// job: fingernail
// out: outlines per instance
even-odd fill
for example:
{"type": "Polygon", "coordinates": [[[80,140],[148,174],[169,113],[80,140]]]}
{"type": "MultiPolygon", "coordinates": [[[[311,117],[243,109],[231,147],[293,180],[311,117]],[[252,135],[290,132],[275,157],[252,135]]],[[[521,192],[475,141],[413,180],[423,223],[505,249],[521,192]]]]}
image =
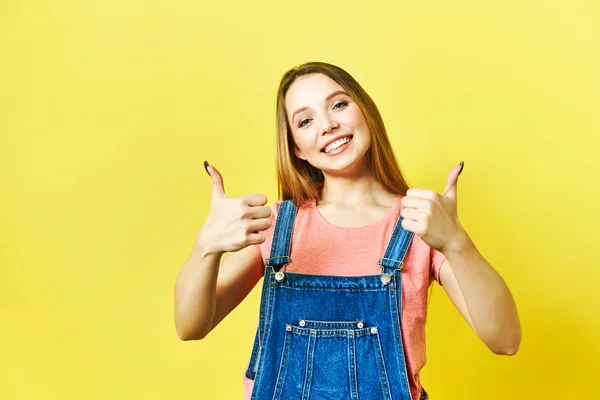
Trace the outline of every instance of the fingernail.
{"type": "Polygon", "coordinates": [[[461,161],[460,164],[461,168],[458,175],[460,175],[464,167],[464,161],[461,161]]]}
{"type": "Polygon", "coordinates": [[[210,164],[206,161],[204,161],[204,166],[206,171],[209,176],[211,176],[207,168],[209,165],[210,164]]]}

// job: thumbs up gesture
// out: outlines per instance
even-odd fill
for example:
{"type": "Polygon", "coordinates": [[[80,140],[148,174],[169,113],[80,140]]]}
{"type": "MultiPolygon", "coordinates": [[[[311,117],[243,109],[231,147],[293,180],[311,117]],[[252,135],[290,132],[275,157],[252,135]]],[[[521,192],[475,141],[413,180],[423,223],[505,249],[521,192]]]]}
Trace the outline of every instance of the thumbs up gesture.
{"type": "Polygon", "coordinates": [[[457,187],[458,177],[462,171],[464,165],[462,161],[458,166],[454,167],[448,176],[444,193],[440,195],[434,191],[416,188],[409,189],[402,201],[403,209],[401,213],[403,217],[402,227],[408,231],[413,232],[423,239],[429,246],[443,253],[454,246],[464,232],[457,215],[457,187]]]}
{"type": "Polygon", "coordinates": [[[225,194],[223,178],[216,168],[205,163],[205,167],[212,180],[212,196],[209,214],[205,224],[199,232],[197,240],[206,251],[215,253],[234,252],[250,245],[263,243],[266,239],[265,235],[259,232],[268,229],[271,225],[270,217],[271,212],[269,207],[264,205],[268,202],[267,197],[261,194],[253,194],[235,198],[230,198],[225,194]]]}

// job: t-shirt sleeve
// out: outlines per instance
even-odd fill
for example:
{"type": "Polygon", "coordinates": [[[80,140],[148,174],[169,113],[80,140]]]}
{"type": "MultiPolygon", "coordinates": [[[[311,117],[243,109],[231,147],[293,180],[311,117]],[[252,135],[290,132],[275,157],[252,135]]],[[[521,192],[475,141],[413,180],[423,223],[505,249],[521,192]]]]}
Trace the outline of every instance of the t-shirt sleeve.
{"type": "Polygon", "coordinates": [[[440,273],[441,267],[446,258],[444,254],[432,248],[431,248],[430,252],[431,268],[431,272],[432,276],[437,282],[441,287],[440,273]]]}
{"type": "Polygon", "coordinates": [[[279,207],[282,201],[280,200],[275,200],[269,207],[271,211],[270,219],[271,223],[271,226],[265,230],[260,232],[265,235],[266,239],[264,243],[252,245],[257,251],[261,258],[261,261],[264,266],[265,255],[268,258],[272,242],[275,225],[276,220],[279,207]]]}

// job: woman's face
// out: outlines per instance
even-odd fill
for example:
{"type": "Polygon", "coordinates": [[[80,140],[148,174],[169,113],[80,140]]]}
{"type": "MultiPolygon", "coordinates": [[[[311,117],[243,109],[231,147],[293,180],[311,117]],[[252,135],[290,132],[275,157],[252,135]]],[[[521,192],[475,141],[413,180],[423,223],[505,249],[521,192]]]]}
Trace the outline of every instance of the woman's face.
{"type": "Polygon", "coordinates": [[[356,168],[362,168],[362,161],[370,145],[370,133],[362,111],[342,87],[330,78],[322,74],[311,74],[296,79],[289,89],[285,97],[286,111],[296,146],[296,156],[307,161],[313,166],[325,172],[333,173],[356,168]]]}

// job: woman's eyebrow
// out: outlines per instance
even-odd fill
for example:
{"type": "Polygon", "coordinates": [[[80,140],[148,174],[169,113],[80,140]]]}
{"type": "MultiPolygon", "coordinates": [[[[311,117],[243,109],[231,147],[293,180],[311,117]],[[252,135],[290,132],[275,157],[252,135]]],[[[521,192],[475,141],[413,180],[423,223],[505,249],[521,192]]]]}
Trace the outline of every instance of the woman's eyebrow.
{"type": "MultiPolygon", "coordinates": [[[[333,92],[326,97],[324,101],[328,101],[332,98],[336,96],[341,94],[345,95],[349,96],[348,95],[345,91],[341,90],[338,90],[333,92]]],[[[297,114],[304,111],[308,109],[308,107],[302,107],[294,111],[293,115],[292,113],[291,121],[293,121],[296,115],[297,114]]]]}

